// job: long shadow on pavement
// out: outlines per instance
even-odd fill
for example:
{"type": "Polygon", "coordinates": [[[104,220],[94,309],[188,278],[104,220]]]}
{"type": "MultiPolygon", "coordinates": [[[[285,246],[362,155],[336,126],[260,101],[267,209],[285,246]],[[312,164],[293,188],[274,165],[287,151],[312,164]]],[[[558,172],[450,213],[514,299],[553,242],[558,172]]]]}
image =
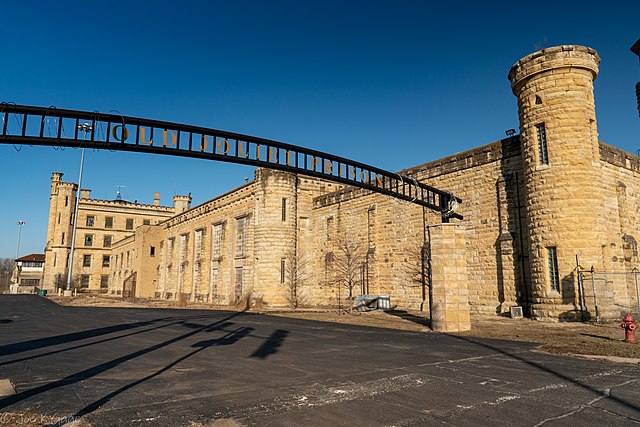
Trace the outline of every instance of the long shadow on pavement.
{"type": "Polygon", "coordinates": [[[210,330],[217,325],[225,324],[229,320],[241,314],[243,312],[236,312],[224,318],[200,327],[189,332],[143,349],[131,353],[73,374],[59,380],[0,399],[0,409],[4,408],[42,393],[82,381],[114,368],[130,360],[134,359],[188,338],[203,331],[210,330]]]}
{"type": "MultiPolygon", "coordinates": [[[[3,362],[0,362],[0,366],[8,365],[16,363],[34,359],[69,351],[92,346],[103,343],[121,339],[148,332],[179,324],[187,326],[192,325],[184,320],[179,320],[174,322],[168,323],[158,326],[130,333],[87,343],[48,352],[3,362]]],[[[188,319],[201,318],[208,318],[208,316],[200,316],[196,317],[188,317],[188,319]]],[[[157,319],[149,322],[150,324],[161,321],[163,319],[157,319]]]]}
{"type": "Polygon", "coordinates": [[[492,350],[527,364],[535,368],[553,375],[561,379],[569,382],[577,386],[595,394],[598,396],[603,396],[628,408],[640,411],[640,406],[626,400],[607,394],[573,378],[535,362],[529,360],[516,354],[509,353],[491,345],[477,341],[467,337],[446,334],[447,336],[470,343],[492,350]]]}
{"type": "MultiPolygon", "coordinates": [[[[181,362],[210,347],[216,346],[231,345],[250,334],[254,329],[250,327],[242,327],[230,332],[220,338],[209,340],[201,341],[192,345],[196,349],[172,362],[155,372],[134,382],[128,384],[114,391],[86,406],[77,412],[72,416],[61,420],[53,426],[60,426],[73,421],[77,418],[87,415],[91,413],[105,404],[118,395],[163,373],[167,371],[181,362]]],[[[221,329],[231,324],[229,321],[225,323],[220,324],[218,328],[214,328],[208,327],[207,331],[212,331],[216,329],[221,329]]]]}

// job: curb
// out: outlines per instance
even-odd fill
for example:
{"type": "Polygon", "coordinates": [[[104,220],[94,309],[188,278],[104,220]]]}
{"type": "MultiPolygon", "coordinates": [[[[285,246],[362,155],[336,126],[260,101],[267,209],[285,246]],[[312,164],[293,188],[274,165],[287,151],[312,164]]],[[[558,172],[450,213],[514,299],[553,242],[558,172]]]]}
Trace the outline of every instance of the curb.
{"type": "Polygon", "coordinates": [[[605,360],[610,362],[628,364],[636,365],[640,365],[640,358],[632,358],[613,356],[592,355],[572,354],[572,356],[591,360],[605,360]]]}

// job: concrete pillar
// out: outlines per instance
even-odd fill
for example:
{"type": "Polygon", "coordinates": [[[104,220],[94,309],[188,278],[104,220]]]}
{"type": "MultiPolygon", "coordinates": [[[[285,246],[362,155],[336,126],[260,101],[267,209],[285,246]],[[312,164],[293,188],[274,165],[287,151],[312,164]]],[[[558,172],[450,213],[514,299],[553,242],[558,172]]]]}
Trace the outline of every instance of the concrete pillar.
{"type": "Polygon", "coordinates": [[[467,281],[467,266],[465,248],[465,226],[459,223],[438,224],[429,227],[429,236],[431,249],[432,323],[433,331],[450,332],[466,331],[471,329],[467,281]]]}

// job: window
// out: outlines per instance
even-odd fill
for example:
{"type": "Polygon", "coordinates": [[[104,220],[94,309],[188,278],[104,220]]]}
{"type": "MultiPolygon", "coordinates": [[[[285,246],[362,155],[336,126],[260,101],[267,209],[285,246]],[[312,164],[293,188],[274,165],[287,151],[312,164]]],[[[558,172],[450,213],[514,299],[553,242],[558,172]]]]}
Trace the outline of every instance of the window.
{"type": "Polygon", "coordinates": [[[91,255],[89,254],[87,254],[83,256],[83,267],[90,267],[91,265],[91,255]]]}
{"type": "Polygon", "coordinates": [[[236,257],[241,257],[245,256],[246,244],[246,217],[240,217],[242,218],[237,218],[236,223],[236,257]]]}
{"type": "Polygon", "coordinates": [[[57,220],[57,224],[60,224],[61,220],[61,215],[62,214],[58,213],[57,220]]]}
{"type": "Polygon", "coordinates": [[[74,225],[74,213],[71,213],[70,218],[70,225],[74,225]]]}
{"type": "Polygon", "coordinates": [[[105,217],[105,228],[113,228],[113,217],[105,217]]]}
{"type": "Polygon", "coordinates": [[[148,219],[143,219],[143,225],[150,225],[151,223],[152,222],[148,219]]]}
{"type": "Polygon", "coordinates": [[[69,197],[67,196],[65,196],[65,207],[69,206],[68,205],[69,197]]]}
{"type": "Polygon", "coordinates": [[[93,245],[93,235],[89,234],[86,234],[85,236],[85,240],[84,242],[85,246],[90,247],[93,245]]]}
{"type": "Polygon", "coordinates": [[[20,282],[21,285],[26,286],[39,286],[40,282],[40,279],[21,279],[20,282]]]}
{"type": "Polygon", "coordinates": [[[156,247],[152,246],[150,248],[150,257],[154,257],[155,255],[155,248],[156,247]]]}
{"type": "Polygon", "coordinates": [[[108,268],[110,265],[110,256],[108,255],[103,255],[102,266],[103,267],[108,268]]]}
{"type": "Polygon", "coordinates": [[[222,258],[223,233],[223,223],[213,225],[213,238],[212,259],[215,260],[220,261],[222,258]]]}
{"type": "Polygon", "coordinates": [[[38,268],[42,268],[43,264],[43,262],[35,261],[24,261],[26,262],[22,262],[22,267],[28,268],[26,267],[38,268]]]}
{"type": "Polygon", "coordinates": [[[180,235],[180,247],[179,258],[181,263],[187,259],[188,247],[188,234],[184,234],[180,235]]]}
{"type": "Polygon", "coordinates": [[[204,230],[200,229],[195,231],[194,246],[194,251],[193,258],[197,261],[202,259],[203,247],[203,240],[204,230]]]}
{"type": "Polygon", "coordinates": [[[65,232],[62,232],[61,240],[61,244],[64,245],[65,243],[65,232]]]}
{"type": "Polygon", "coordinates": [[[80,288],[85,289],[89,288],[90,275],[81,275],[81,277],[80,288]]]}
{"type": "Polygon", "coordinates": [[[108,287],[108,280],[109,276],[107,275],[101,275],[100,288],[102,290],[106,290],[108,287]]]}
{"type": "Polygon", "coordinates": [[[219,271],[216,267],[215,269],[212,269],[212,275],[213,301],[216,302],[218,301],[218,297],[219,275],[219,271]]]}
{"type": "Polygon", "coordinates": [[[238,299],[242,296],[243,280],[243,268],[241,267],[236,267],[235,270],[235,296],[236,300],[240,300],[238,299]]]}
{"type": "Polygon", "coordinates": [[[280,270],[280,281],[281,283],[285,283],[286,269],[286,261],[285,259],[281,259],[280,270]]]}
{"type": "Polygon", "coordinates": [[[133,230],[134,224],[134,220],[130,218],[127,218],[126,221],[126,229],[129,230],[133,230]]]}
{"type": "Polygon", "coordinates": [[[559,292],[560,290],[559,274],[558,270],[557,251],[556,247],[547,247],[548,259],[548,264],[549,278],[550,288],[555,291],[559,292]]]}
{"type": "Polygon", "coordinates": [[[96,217],[92,215],[88,215],[86,218],[86,226],[89,227],[94,227],[95,218],[96,217]]]}
{"type": "Polygon", "coordinates": [[[286,216],[287,200],[286,198],[282,198],[281,208],[282,214],[282,222],[285,222],[286,220],[286,216]]]}
{"type": "Polygon", "coordinates": [[[326,236],[326,240],[330,242],[333,231],[333,228],[334,220],[333,216],[331,216],[326,219],[327,224],[327,228],[326,232],[327,232],[326,236]]]}
{"type": "Polygon", "coordinates": [[[539,164],[544,165],[549,164],[547,143],[545,123],[541,123],[543,124],[536,125],[538,144],[539,160],[539,164]]]}
{"type": "Polygon", "coordinates": [[[103,246],[104,248],[108,248],[111,247],[112,243],[112,236],[110,235],[105,235],[103,238],[103,246]]]}

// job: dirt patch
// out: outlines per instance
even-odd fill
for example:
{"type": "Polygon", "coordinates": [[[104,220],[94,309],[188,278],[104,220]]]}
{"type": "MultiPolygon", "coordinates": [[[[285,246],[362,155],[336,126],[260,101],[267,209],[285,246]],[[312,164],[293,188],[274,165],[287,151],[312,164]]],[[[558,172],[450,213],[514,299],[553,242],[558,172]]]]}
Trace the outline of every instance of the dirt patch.
{"type": "MultiPolygon", "coordinates": [[[[640,343],[632,344],[624,342],[624,332],[619,326],[619,322],[597,324],[593,323],[569,322],[555,323],[495,316],[472,317],[472,331],[454,334],[469,337],[488,338],[539,343],[540,350],[556,354],[566,354],[613,356],[628,358],[640,358],[640,343]]],[[[278,316],[319,321],[430,333],[428,317],[425,312],[392,310],[387,312],[379,311],[344,313],[339,313],[335,310],[308,310],[302,309],[294,311],[263,309],[256,312],[278,316]]],[[[156,308],[180,308],[222,310],[234,310],[236,307],[214,306],[202,303],[187,303],[183,305],[174,301],[136,299],[126,300],[119,298],[104,296],[80,295],[74,298],[51,296],[51,300],[63,305],[84,306],[156,308]]]]}

